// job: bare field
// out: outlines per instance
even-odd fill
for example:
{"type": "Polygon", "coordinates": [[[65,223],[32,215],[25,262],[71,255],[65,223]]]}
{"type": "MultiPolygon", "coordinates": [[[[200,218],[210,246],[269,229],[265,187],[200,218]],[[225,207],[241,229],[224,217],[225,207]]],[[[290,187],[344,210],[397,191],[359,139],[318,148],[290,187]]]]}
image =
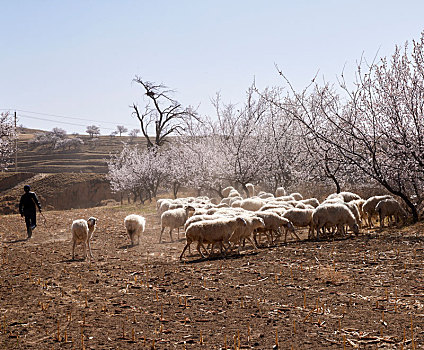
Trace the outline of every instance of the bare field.
{"type": "MultiPolygon", "coordinates": [[[[282,349],[412,349],[424,348],[424,224],[420,223],[409,227],[367,231],[356,237],[331,241],[311,242],[291,242],[254,251],[249,247],[239,256],[201,260],[197,254],[187,256],[183,263],[178,259],[184,244],[183,239],[171,243],[166,231],[164,243],[158,244],[160,230],[153,204],[144,207],[124,206],[45,212],[46,224],[41,215],[33,238],[27,242],[23,219],[17,215],[2,216],[0,222],[1,249],[0,322],[0,349],[127,349],[145,348],[168,349],[271,349],[277,345],[282,349]],[[94,216],[99,219],[92,243],[94,259],[91,263],[71,260],[70,228],[72,220],[94,216]],[[130,247],[123,225],[123,218],[130,213],[140,213],[146,217],[147,228],[139,246],[130,247]]],[[[82,247],[77,246],[77,257],[82,257],[82,247]]]]}

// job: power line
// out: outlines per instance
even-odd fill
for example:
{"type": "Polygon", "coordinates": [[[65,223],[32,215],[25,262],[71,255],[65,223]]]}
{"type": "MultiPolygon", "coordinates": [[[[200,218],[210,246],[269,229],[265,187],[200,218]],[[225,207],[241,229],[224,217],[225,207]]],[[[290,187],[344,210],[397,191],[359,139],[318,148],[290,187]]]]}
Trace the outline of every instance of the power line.
{"type": "MultiPolygon", "coordinates": [[[[103,124],[112,124],[116,125],[116,123],[114,122],[102,121],[90,119],[86,118],[72,117],[61,115],[47,113],[30,111],[17,109],[0,109],[1,110],[5,111],[9,111],[13,110],[24,113],[29,113],[33,114],[40,115],[55,117],[68,119],[79,120],[89,122],[93,122],[103,124]]],[[[20,116],[27,118],[42,120],[46,121],[57,122],[57,120],[53,120],[44,118],[37,117],[25,115],[20,114],[20,116]]],[[[79,126],[87,126],[85,125],[67,122],[60,122],[62,123],[70,125],[79,126]]],[[[102,127],[103,129],[110,130],[114,130],[116,129],[111,129],[106,127],[102,127]]],[[[136,126],[132,126],[130,127],[136,128],[136,126]]]]}
{"type": "MultiPolygon", "coordinates": [[[[55,120],[31,116],[21,114],[17,115],[20,117],[32,119],[41,120],[45,121],[56,122],[56,123],[59,121],[55,120]]],[[[84,127],[88,125],[73,123],[64,121],[60,121],[59,123],[76,126],[80,126],[84,127]]],[[[104,129],[110,130],[114,130],[116,129],[105,128],[104,129]]]]}

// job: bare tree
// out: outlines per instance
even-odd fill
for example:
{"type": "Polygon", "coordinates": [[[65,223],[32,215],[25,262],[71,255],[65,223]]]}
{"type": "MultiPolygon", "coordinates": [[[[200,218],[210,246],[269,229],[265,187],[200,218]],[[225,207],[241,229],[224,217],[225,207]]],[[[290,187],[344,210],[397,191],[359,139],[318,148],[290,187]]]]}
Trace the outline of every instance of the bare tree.
{"type": "Polygon", "coordinates": [[[118,131],[120,138],[122,134],[123,133],[124,133],[128,131],[128,130],[125,126],[121,125],[117,125],[117,133],[118,131]]]}
{"type": "Polygon", "coordinates": [[[143,80],[143,79],[137,76],[134,81],[142,86],[148,99],[143,111],[135,103],[132,105],[133,113],[140,121],[141,131],[147,141],[148,148],[155,146],[162,146],[169,135],[182,133],[185,128],[185,124],[189,122],[191,118],[198,118],[196,111],[191,107],[184,107],[177,101],[171,98],[173,91],[168,89],[166,86],[143,80]],[[154,139],[149,135],[150,127],[154,125],[154,139]]]}

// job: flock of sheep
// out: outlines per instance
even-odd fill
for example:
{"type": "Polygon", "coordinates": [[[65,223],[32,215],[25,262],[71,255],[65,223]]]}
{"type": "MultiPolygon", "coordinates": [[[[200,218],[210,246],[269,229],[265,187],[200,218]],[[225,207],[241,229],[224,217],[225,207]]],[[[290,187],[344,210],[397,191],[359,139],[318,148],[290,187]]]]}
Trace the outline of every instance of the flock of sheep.
{"type": "MultiPolygon", "coordinates": [[[[219,247],[222,255],[238,247],[238,253],[248,240],[255,250],[260,245],[262,237],[266,237],[268,244],[273,244],[283,236],[286,243],[288,232],[299,240],[295,227],[309,227],[308,239],[319,239],[321,234],[345,234],[349,230],[358,235],[363,223],[373,227],[373,216],[379,215],[380,226],[383,226],[386,218],[397,223],[406,219],[406,213],[397,200],[388,195],[371,197],[366,200],[351,192],[332,193],[321,203],[315,198],[304,199],[300,193],[286,194],[284,188],[278,188],[275,195],[260,191],[256,196],[254,186],[248,183],[249,197],[244,199],[237,190],[230,186],[223,190],[224,198],[220,201],[206,197],[194,197],[174,199],[158,199],[157,204],[157,211],[161,221],[160,244],[165,229],[169,228],[170,241],[173,241],[172,232],[177,229],[179,239],[179,228],[184,227],[186,243],[180,256],[182,258],[193,242],[197,242],[197,250],[203,258],[210,257],[214,252],[214,247],[219,247]]],[[[72,254],[74,260],[74,251],[76,243],[84,243],[84,257],[91,257],[90,239],[95,227],[96,219],[92,217],[86,221],[82,219],[74,221],[71,228],[73,245],[72,254]]],[[[132,213],[123,220],[132,245],[139,241],[146,224],[144,217],[132,213]]]]}

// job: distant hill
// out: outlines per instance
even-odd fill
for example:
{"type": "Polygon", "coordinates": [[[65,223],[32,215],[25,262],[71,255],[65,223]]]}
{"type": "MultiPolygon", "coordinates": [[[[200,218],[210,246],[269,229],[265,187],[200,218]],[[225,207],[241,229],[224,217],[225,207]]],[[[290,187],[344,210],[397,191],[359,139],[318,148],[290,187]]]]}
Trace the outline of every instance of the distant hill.
{"type": "MultiPolygon", "coordinates": [[[[130,136],[102,136],[95,138],[91,138],[87,135],[68,135],[69,138],[78,137],[82,139],[84,143],[79,148],[67,150],[55,150],[45,146],[41,146],[33,147],[29,145],[29,141],[34,138],[35,133],[46,131],[31,129],[19,129],[17,172],[47,173],[91,173],[106,174],[108,170],[106,162],[110,155],[119,152],[123,146],[123,142],[130,142],[130,136]]],[[[138,137],[132,140],[132,144],[139,144],[144,146],[146,142],[144,137],[138,137]]],[[[15,171],[13,164],[9,171],[15,171]]]]}

